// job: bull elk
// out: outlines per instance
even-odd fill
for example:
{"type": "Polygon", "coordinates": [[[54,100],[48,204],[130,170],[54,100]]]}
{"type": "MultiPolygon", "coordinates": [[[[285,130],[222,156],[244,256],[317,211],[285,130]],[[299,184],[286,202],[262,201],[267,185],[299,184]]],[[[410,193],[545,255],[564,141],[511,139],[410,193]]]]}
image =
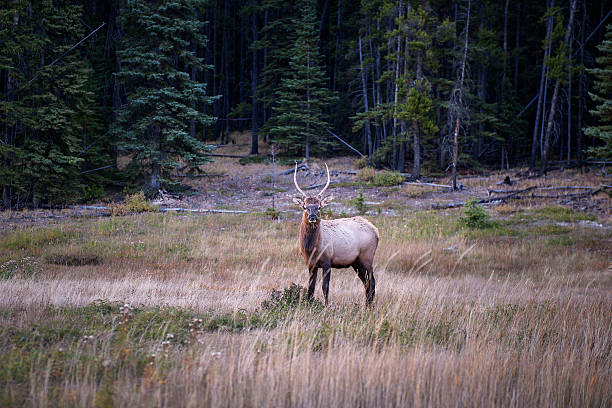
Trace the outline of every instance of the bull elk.
{"type": "Polygon", "coordinates": [[[294,174],[294,184],[301,197],[294,197],[292,201],[303,209],[303,213],[301,222],[299,243],[301,252],[309,272],[308,298],[312,298],[315,288],[319,268],[323,268],[322,289],[326,306],[328,302],[328,297],[331,268],[342,268],[353,267],[364,286],[367,305],[371,305],[375,295],[375,281],[373,269],[373,262],[379,239],[379,234],[377,228],[363,217],[342,218],[333,220],[321,220],[321,209],[328,205],[333,198],[332,194],[322,198],[323,194],[330,184],[330,177],[329,170],[326,164],[327,182],[324,188],[315,196],[309,196],[301,190],[297,182],[297,163],[294,174]]]}

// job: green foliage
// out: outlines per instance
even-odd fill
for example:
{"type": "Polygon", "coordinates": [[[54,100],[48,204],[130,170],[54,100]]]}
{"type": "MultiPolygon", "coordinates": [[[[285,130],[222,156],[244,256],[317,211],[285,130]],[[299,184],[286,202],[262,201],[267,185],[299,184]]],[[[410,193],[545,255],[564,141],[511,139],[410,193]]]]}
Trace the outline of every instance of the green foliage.
{"type": "Polygon", "coordinates": [[[94,136],[99,130],[99,118],[95,118],[93,92],[89,83],[92,73],[91,66],[75,52],[64,56],[60,64],[50,65],[49,56],[57,56],[66,51],[83,36],[83,25],[80,20],[83,7],[68,1],[41,0],[34,3],[20,0],[3,5],[0,15],[0,67],[3,73],[3,83],[0,89],[0,123],[4,123],[0,148],[0,189],[4,189],[4,204],[7,208],[17,196],[22,203],[27,199],[35,205],[42,202],[65,203],[82,197],[83,179],[80,173],[86,160],[80,155],[83,144],[83,135],[89,130],[94,136]]]}
{"type": "Polygon", "coordinates": [[[0,240],[0,249],[23,250],[31,250],[40,247],[59,244],[71,241],[72,239],[76,238],[76,234],[72,231],[68,231],[58,228],[46,229],[28,229],[18,230],[9,234],[0,240]]]}
{"type": "Polygon", "coordinates": [[[599,140],[599,145],[589,149],[589,154],[594,157],[608,159],[612,159],[612,98],[610,97],[612,94],[612,24],[607,26],[607,31],[603,42],[597,47],[602,55],[596,59],[599,67],[587,71],[596,77],[594,88],[595,92],[589,94],[594,101],[598,104],[594,110],[589,112],[597,118],[597,125],[592,126],[585,128],[585,135],[595,138],[599,140]]]}
{"type": "Polygon", "coordinates": [[[472,229],[482,229],[490,227],[491,223],[488,215],[481,206],[478,205],[476,200],[474,199],[467,202],[463,212],[463,216],[459,218],[459,223],[472,229]]]}
{"type": "Polygon", "coordinates": [[[329,143],[321,137],[329,126],[326,117],[325,110],[335,99],[326,85],[322,59],[318,44],[317,21],[314,0],[301,0],[301,16],[293,22],[297,37],[289,52],[288,70],[281,76],[281,80],[275,91],[275,98],[277,102],[272,108],[272,116],[261,131],[270,135],[270,139],[286,152],[298,155],[304,155],[308,160],[310,153],[321,153],[329,143]]]}
{"type": "Polygon", "coordinates": [[[213,122],[214,118],[203,113],[201,107],[211,103],[213,99],[206,95],[206,84],[194,80],[179,67],[184,66],[199,72],[209,69],[195,53],[191,44],[206,46],[206,38],[201,31],[202,24],[197,11],[205,2],[201,0],[163,0],[157,3],[128,0],[119,17],[124,31],[119,54],[123,68],[117,75],[118,80],[125,84],[128,102],[120,109],[114,132],[121,141],[119,145],[123,152],[132,155],[133,159],[145,172],[148,186],[154,190],[166,183],[169,172],[179,166],[179,160],[185,163],[191,171],[198,171],[198,167],[210,159],[205,154],[210,150],[208,146],[193,137],[189,131],[189,122],[193,121],[205,126],[213,122]]]}
{"type": "Polygon", "coordinates": [[[376,173],[373,181],[373,185],[378,186],[396,186],[400,184],[404,181],[404,177],[399,172],[393,171],[384,170],[376,173]]]}
{"type": "Polygon", "coordinates": [[[367,212],[368,208],[363,195],[363,188],[360,188],[358,197],[351,199],[350,202],[357,210],[359,214],[363,215],[367,212]]]}

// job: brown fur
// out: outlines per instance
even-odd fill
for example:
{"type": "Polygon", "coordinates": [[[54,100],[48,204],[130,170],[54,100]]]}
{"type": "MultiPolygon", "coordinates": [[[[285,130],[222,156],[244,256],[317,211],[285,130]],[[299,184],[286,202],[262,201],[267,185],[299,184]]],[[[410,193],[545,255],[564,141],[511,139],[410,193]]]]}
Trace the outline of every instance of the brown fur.
{"type": "Polygon", "coordinates": [[[323,269],[322,289],[327,305],[331,268],[340,268],[353,267],[364,285],[366,293],[366,301],[369,305],[373,301],[375,292],[375,281],[373,271],[373,260],[379,240],[378,230],[369,221],[362,217],[343,218],[334,220],[320,220],[320,210],[323,206],[322,200],[317,197],[304,197],[301,201],[303,211],[299,238],[300,250],[310,273],[309,287],[308,292],[309,298],[313,295],[319,267],[323,269]],[[317,215],[315,222],[308,221],[317,215]]]}

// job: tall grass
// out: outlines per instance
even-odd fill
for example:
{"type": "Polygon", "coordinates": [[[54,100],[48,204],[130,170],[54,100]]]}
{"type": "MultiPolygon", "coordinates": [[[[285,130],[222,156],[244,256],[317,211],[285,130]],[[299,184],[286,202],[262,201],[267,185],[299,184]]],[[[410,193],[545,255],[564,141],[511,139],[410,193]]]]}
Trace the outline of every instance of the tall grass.
{"type": "Polygon", "coordinates": [[[62,224],[59,228],[69,239],[30,239],[48,234],[35,229],[14,232],[1,242],[37,242],[41,245],[1,245],[0,259],[19,261],[28,256],[40,263],[36,275],[14,274],[0,281],[0,406],[382,406],[610,406],[612,402],[612,289],[610,230],[579,224],[580,216],[552,209],[529,211],[503,221],[503,225],[472,231],[456,222],[460,212],[407,214],[403,217],[373,219],[382,237],[376,260],[377,296],[373,309],[364,308],[364,288],[352,270],[332,270],[329,307],[300,300],[271,292],[296,282],[304,285],[308,278],[297,248],[297,219],[278,223],[255,216],[198,217],[152,214],[62,224]],[[95,255],[101,262],[60,263],[57,259],[85,259],[95,255]],[[561,246],[549,240],[573,237],[561,246]],[[561,217],[562,229],[550,227],[561,217]],[[119,309],[127,301],[134,309],[119,309]]]}

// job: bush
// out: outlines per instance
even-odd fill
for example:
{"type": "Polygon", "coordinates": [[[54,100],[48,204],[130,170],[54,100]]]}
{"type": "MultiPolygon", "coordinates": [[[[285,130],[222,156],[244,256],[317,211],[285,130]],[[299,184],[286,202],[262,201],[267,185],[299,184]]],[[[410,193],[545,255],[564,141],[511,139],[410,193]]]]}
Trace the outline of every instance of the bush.
{"type": "Polygon", "coordinates": [[[364,167],[358,172],[357,177],[358,180],[364,182],[373,182],[375,178],[376,174],[376,172],[374,168],[370,167],[364,167]]]}
{"type": "Polygon", "coordinates": [[[368,157],[366,156],[364,156],[354,161],[354,166],[359,169],[364,169],[362,168],[370,167],[370,161],[368,157]]]}
{"type": "Polygon", "coordinates": [[[319,301],[307,298],[307,289],[292,282],[290,285],[282,290],[273,290],[268,299],[262,302],[261,307],[264,311],[285,311],[296,308],[302,304],[309,304],[316,307],[321,307],[322,305],[319,301]]]}
{"type": "Polygon", "coordinates": [[[355,206],[355,207],[360,215],[362,215],[366,213],[369,207],[365,204],[365,200],[363,196],[363,188],[360,188],[359,192],[359,196],[350,200],[350,203],[355,206]]]}
{"type": "Polygon", "coordinates": [[[392,186],[401,184],[404,180],[404,178],[399,172],[386,171],[381,171],[376,174],[372,183],[377,186],[392,186]]]}
{"type": "Polygon", "coordinates": [[[153,212],[158,211],[158,208],[150,203],[145,197],[144,192],[140,191],[140,192],[133,194],[127,196],[123,204],[110,204],[109,206],[110,212],[112,216],[120,216],[125,215],[130,213],[153,212]]]}
{"type": "Polygon", "coordinates": [[[464,211],[464,216],[459,218],[459,222],[464,225],[470,228],[475,229],[482,229],[490,227],[491,223],[489,219],[489,215],[485,212],[483,208],[477,204],[476,200],[471,200],[466,203],[464,211]]]}

